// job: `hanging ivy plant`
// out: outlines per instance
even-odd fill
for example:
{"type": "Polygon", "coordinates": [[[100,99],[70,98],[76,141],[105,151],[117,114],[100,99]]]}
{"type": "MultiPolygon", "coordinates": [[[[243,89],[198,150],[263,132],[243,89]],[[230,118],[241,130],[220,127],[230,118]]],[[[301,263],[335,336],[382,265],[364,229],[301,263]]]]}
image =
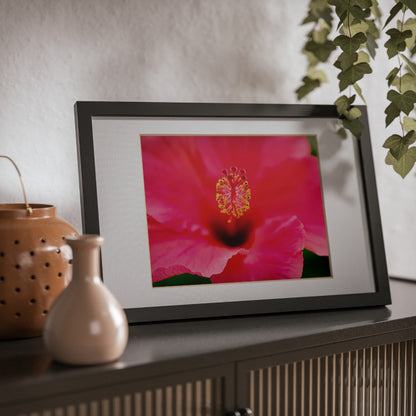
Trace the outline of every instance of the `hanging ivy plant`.
{"type": "Polygon", "coordinates": [[[389,38],[384,45],[388,58],[397,58],[398,65],[386,77],[389,88],[387,95],[388,104],[385,110],[385,122],[387,126],[397,119],[400,131],[388,137],[383,146],[387,149],[386,163],[392,166],[403,178],[409,173],[416,163],[416,145],[412,146],[416,141],[416,121],[414,108],[416,103],[416,65],[411,61],[416,52],[416,0],[393,1],[393,5],[385,24],[381,28],[381,15],[377,0],[311,0],[308,7],[308,13],[302,24],[312,24],[312,29],[308,32],[303,51],[308,61],[307,74],[303,77],[301,86],[295,91],[299,101],[327,81],[327,76],[320,67],[331,60],[338,71],[338,84],[340,95],[334,102],[343,124],[338,133],[345,138],[347,129],[359,139],[363,126],[360,120],[361,112],[355,105],[357,94],[365,105],[365,99],[358,83],[366,76],[372,73],[371,60],[375,58],[380,31],[385,30],[389,38]],[[389,27],[396,17],[398,18],[394,27],[389,27]],[[335,37],[331,32],[336,23],[335,37]],[[333,54],[337,55],[334,60],[333,54]]]}
{"type": "Polygon", "coordinates": [[[303,98],[327,81],[326,73],[322,70],[318,69],[320,63],[326,63],[336,47],[329,37],[332,29],[333,13],[332,8],[328,5],[327,0],[311,0],[309,4],[308,16],[303,20],[302,25],[313,23],[312,28],[307,35],[307,40],[302,51],[306,55],[308,62],[307,74],[302,79],[303,84],[296,90],[297,96],[299,100],[303,98]]]}

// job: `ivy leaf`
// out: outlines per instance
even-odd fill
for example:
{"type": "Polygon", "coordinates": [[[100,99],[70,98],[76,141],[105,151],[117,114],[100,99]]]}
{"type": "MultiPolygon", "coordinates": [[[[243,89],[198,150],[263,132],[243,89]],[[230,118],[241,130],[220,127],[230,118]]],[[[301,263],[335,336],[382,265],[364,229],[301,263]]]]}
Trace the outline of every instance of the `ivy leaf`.
{"type": "Polygon", "coordinates": [[[350,67],[358,60],[358,53],[349,54],[345,52],[342,52],[340,56],[338,58],[336,62],[335,60],[334,66],[343,71],[347,70],[350,67]]]}
{"type": "Polygon", "coordinates": [[[325,0],[312,0],[309,2],[308,9],[308,14],[304,20],[302,21],[302,25],[313,22],[318,22],[322,14],[326,10],[330,9],[327,4],[325,0]]]}
{"type": "Polygon", "coordinates": [[[319,87],[321,85],[321,81],[318,79],[313,79],[308,76],[306,76],[301,80],[303,81],[303,85],[302,85],[295,91],[297,95],[297,99],[300,100],[303,98],[315,89],[319,87]]]}
{"type": "Polygon", "coordinates": [[[365,43],[367,39],[366,35],[362,32],[360,32],[351,37],[349,37],[345,35],[340,35],[336,37],[333,41],[334,45],[338,46],[345,52],[350,55],[357,51],[360,48],[361,44],[365,43]]]}
{"type": "Polygon", "coordinates": [[[338,74],[337,78],[339,79],[339,88],[341,92],[350,85],[352,85],[364,77],[364,75],[372,72],[372,70],[368,63],[363,62],[352,66],[346,70],[338,74]]]}
{"type": "Polygon", "coordinates": [[[352,107],[348,112],[346,118],[351,121],[359,118],[362,114],[360,109],[356,107],[352,107]]]}
{"type": "Polygon", "coordinates": [[[367,33],[369,29],[369,23],[366,21],[360,21],[353,24],[348,25],[344,25],[340,28],[339,32],[343,35],[345,35],[351,37],[356,34],[360,32],[367,33]]]}
{"type": "Polygon", "coordinates": [[[346,18],[349,12],[355,19],[359,20],[363,20],[369,16],[370,12],[369,8],[370,8],[372,4],[371,0],[354,0],[348,2],[344,0],[328,0],[328,4],[335,6],[335,11],[340,20],[341,24],[346,18]]]}
{"type": "Polygon", "coordinates": [[[307,15],[301,23],[301,25],[303,25],[314,22],[317,22],[319,18],[315,15],[309,10],[307,15]]]}
{"type": "Polygon", "coordinates": [[[349,108],[355,100],[356,96],[354,94],[352,97],[348,97],[345,95],[343,95],[337,99],[334,103],[336,107],[338,114],[344,117],[349,108]]]}
{"type": "Polygon", "coordinates": [[[403,153],[403,151],[402,136],[398,135],[399,134],[395,134],[391,136],[384,142],[383,147],[389,149],[392,156],[397,160],[404,154],[408,147],[407,145],[405,148],[403,153]]]}
{"type": "Polygon", "coordinates": [[[416,130],[411,130],[404,136],[403,141],[405,141],[409,146],[415,142],[416,142],[416,130]]]}
{"type": "MultiPolygon", "coordinates": [[[[380,38],[380,33],[379,26],[380,25],[376,24],[375,20],[367,20],[366,22],[368,27],[366,31],[367,36],[369,34],[370,34],[376,39],[380,38]]],[[[373,12],[373,16],[377,18],[377,17],[373,12]]],[[[374,2],[376,0],[373,0],[373,4],[374,2]]]]}
{"type": "Polygon", "coordinates": [[[320,12],[319,17],[323,20],[324,20],[327,25],[332,28],[332,22],[333,18],[332,14],[332,10],[330,7],[326,7],[325,9],[320,12]]]}
{"type": "Polygon", "coordinates": [[[413,108],[416,101],[416,92],[411,90],[407,91],[402,94],[394,90],[389,90],[387,94],[387,99],[393,103],[398,109],[408,115],[413,108]]]}
{"type": "Polygon", "coordinates": [[[361,122],[359,118],[357,118],[352,120],[344,119],[342,120],[344,128],[350,131],[356,138],[360,138],[362,130],[364,126],[361,122]]]}
{"type": "Polygon", "coordinates": [[[316,57],[313,53],[306,51],[304,47],[302,50],[302,53],[306,56],[308,63],[308,67],[313,67],[317,66],[320,61],[316,57]]]}
{"type": "Polygon", "coordinates": [[[364,51],[362,51],[362,50],[358,52],[358,57],[357,62],[359,63],[363,62],[370,63],[370,58],[368,54],[364,51]]]}
{"type": "Polygon", "coordinates": [[[322,83],[328,82],[326,75],[322,70],[309,69],[307,72],[307,76],[313,80],[318,80],[322,83]]]}
{"type": "Polygon", "coordinates": [[[413,119],[409,117],[404,117],[403,119],[403,123],[404,129],[408,132],[410,132],[412,130],[416,131],[416,120],[413,119]]]}
{"type": "MultiPolygon", "coordinates": [[[[409,18],[403,25],[402,29],[405,30],[409,30],[413,33],[411,37],[406,39],[406,45],[409,50],[412,47],[415,42],[416,38],[416,19],[414,18],[409,18]]],[[[397,28],[399,29],[401,24],[399,20],[397,23],[397,28]]]]}
{"type": "Polygon", "coordinates": [[[390,103],[388,107],[386,108],[384,112],[386,115],[385,124],[386,122],[386,127],[391,124],[394,120],[395,119],[400,116],[400,111],[394,103],[390,103]]]}
{"type": "MultiPolygon", "coordinates": [[[[372,5],[372,0],[353,0],[349,2],[351,5],[360,7],[364,9],[369,9],[372,5]]],[[[345,0],[344,1],[345,3],[345,0]]]]}
{"type": "MultiPolygon", "coordinates": [[[[367,21],[367,30],[365,31],[367,38],[366,47],[372,59],[375,59],[376,54],[376,50],[378,47],[376,40],[380,38],[380,32],[377,26],[376,25],[374,20],[370,21],[367,21]]],[[[375,0],[373,0],[374,4],[375,0]]]]}
{"type": "Polygon", "coordinates": [[[401,54],[400,55],[401,57],[406,63],[409,67],[412,72],[412,73],[416,75],[416,65],[408,59],[405,55],[401,54]]]}
{"type": "Polygon", "coordinates": [[[309,11],[307,16],[301,24],[306,24],[312,22],[318,22],[322,18],[331,28],[332,24],[332,9],[328,5],[327,0],[311,0],[309,4],[309,11]]]}
{"type": "Polygon", "coordinates": [[[312,40],[317,43],[324,43],[328,40],[328,36],[330,32],[330,28],[326,26],[322,27],[321,26],[321,30],[313,30],[312,33],[312,40]]]}
{"type": "Polygon", "coordinates": [[[416,13],[416,1],[414,0],[402,0],[402,4],[403,2],[415,15],[416,13]]]}
{"type": "Polygon", "coordinates": [[[364,9],[358,6],[354,6],[349,9],[352,16],[359,21],[361,21],[365,19],[370,16],[370,10],[369,10],[366,8],[364,8],[364,9]]]}
{"type": "Polygon", "coordinates": [[[400,69],[399,67],[396,67],[387,75],[386,80],[388,80],[388,86],[390,87],[396,78],[397,74],[399,73],[400,69]]]}
{"type": "Polygon", "coordinates": [[[402,92],[404,92],[410,90],[416,91],[416,76],[412,73],[408,73],[401,77],[396,77],[393,82],[392,85],[402,92]]]}
{"type": "Polygon", "coordinates": [[[400,1],[390,10],[390,14],[383,27],[383,29],[390,23],[395,16],[399,13],[403,6],[403,5],[400,1]]]}
{"type": "Polygon", "coordinates": [[[375,38],[372,33],[367,33],[367,42],[366,46],[368,51],[369,51],[370,56],[374,59],[376,55],[376,50],[378,46],[376,42],[375,38]]]}
{"type": "Polygon", "coordinates": [[[410,130],[405,136],[401,136],[397,134],[392,135],[387,139],[383,145],[384,148],[390,149],[391,153],[396,160],[400,160],[400,159],[407,151],[410,145],[414,143],[416,140],[415,130],[410,130]]]}
{"type": "Polygon", "coordinates": [[[354,94],[352,97],[348,97],[344,95],[340,97],[334,102],[338,113],[341,117],[345,118],[350,121],[360,117],[362,113],[361,112],[358,107],[351,107],[351,105],[354,101],[356,97],[354,94]]]}
{"type": "Polygon", "coordinates": [[[371,11],[373,15],[376,19],[378,21],[380,21],[382,16],[382,14],[379,8],[379,5],[377,0],[372,0],[372,2],[371,11]]]}
{"type": "Polygon", "coordinates": [[[416,147],[410,147],[407,151],[399,160],[395,159],[391,152],[388,153],[385,160],[386,164],[392,165],[394,170],[404,179],[413,167],[416,161],[416,147]]]}
{"type": "Polygon", "coordinates": [[[337,15],[339,16],[339,22],[337,26],[337,30],[339,30],[341,26],[342,26],[344,21],[346,20],[348,15],[348,11],[346,9],[341,15],[337,15]]]}
{"type": "Polygon", "coordinates": [[[328,40],[326,42],[322,43],[318,43],[312,40],[311,40],[306,43],[305,48],[306,51],[313,53],[313,54],[318,60],[322,62],[326,62],[328,59],[333,50],[337,49],[336,48],[332,42],[328,40]]]}
{"type": "Polygon", "coordinates": [[[398,51],[404,51],[406,47],[406,39],[412,37],[412,30],[406,30],[402,32],[397,29],[393,28],[386,32],[391,38],[383,45],[386,47],[388,56],[390,59],[395,56],[400,52],[398,51]]]}

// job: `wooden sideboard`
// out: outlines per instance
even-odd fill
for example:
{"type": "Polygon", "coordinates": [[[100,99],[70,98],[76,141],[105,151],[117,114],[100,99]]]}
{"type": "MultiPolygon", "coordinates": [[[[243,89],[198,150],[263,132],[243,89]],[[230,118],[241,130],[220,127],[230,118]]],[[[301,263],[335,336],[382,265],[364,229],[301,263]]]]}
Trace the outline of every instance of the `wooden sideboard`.
{"type": "Polygon", "coordinates": [[[119,361],[101,366],[71,367],[53,362],[43,347],[41,338],[0,342],[0,415],[56,416],[213,416],[231,414],[250,414],[249,410],[236,412],[235,408],[250,409],[254,416],[303,415],[416,415],[416,283],[391,279],[392,304],[386,307],[294,313],[136,325],[131,327],[127,349],[119,361]]]}

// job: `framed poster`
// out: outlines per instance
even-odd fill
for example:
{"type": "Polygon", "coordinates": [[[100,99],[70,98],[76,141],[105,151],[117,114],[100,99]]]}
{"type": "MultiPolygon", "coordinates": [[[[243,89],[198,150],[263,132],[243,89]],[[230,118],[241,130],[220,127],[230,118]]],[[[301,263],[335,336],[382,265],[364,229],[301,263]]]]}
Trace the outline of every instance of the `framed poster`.
{"type": "Polygon", "coordinates": [[[140,322],[380,305],[389,304],[390,296],[368,125],[365,107],[360,107],[365,128],[359,141],[353,135],[342,139],[338,133],[341,124],[334,106],[300,105],[172,103],[79,102],[75,105],[84,233],[102,235],[105,240],[102,250],[102,273],[104,282],[125,309],[130,322],[140,322]]]}

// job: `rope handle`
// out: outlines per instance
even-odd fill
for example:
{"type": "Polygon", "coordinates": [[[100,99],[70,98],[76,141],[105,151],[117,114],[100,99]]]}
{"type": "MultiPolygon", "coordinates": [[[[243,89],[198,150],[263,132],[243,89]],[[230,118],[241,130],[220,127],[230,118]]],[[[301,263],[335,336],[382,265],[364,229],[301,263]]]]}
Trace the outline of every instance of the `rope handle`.
{"type": "Polygon", "coordinates": [[[25,185],[23,179],[23,178],[19,169],[15,162],[8,156],[4,155],[0,155],[0,158],[4,158],[9,160],[14,166],[19,176],[19,177],[22,187],[27,213],[27,214],[29,217],[32,213],[32,208],[29,206],[27,196],[25,185]]]}

